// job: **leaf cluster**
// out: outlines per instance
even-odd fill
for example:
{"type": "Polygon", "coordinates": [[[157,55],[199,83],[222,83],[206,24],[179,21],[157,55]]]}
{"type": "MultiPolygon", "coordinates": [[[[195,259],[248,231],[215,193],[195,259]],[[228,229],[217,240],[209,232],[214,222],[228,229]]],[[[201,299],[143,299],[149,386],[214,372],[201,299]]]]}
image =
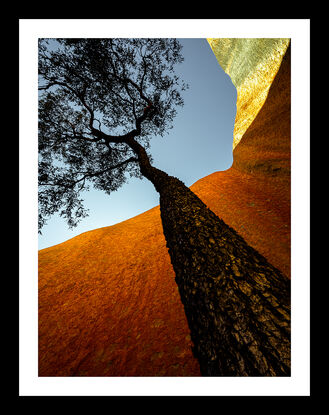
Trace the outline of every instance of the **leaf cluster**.
{"type": "Polygon", "coordinates": [[[150,138],[158,135],[162,136],[170,129],[178,107],[184,105],[181,93],[188,86],[174,73],[174,66],[183,61],[180,43],[175,39],[39,39],[39,223],[39,230],[45,224],[46,218],[56,212],[65,217],[69,226],[75,226],[86,214],[80,195],[81,191],[88,190],[90,185],[109,194],[120,187],[127,180],[127,173],[131,176],[141,177],[139,160],[127,139],[133,135],[147,150],[150,138]]]}

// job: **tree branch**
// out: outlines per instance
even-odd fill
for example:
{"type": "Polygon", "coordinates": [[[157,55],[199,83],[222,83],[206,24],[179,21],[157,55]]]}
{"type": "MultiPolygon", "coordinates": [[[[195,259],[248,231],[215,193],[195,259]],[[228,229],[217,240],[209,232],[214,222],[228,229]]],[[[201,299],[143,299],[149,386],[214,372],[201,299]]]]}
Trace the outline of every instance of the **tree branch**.
{"type": "Polygon", "coordinates": [[[40,186],[58,186],[63,187],[66,189],[71,189],[77,184],[82,181],[84,181],[88,178],[98,176],[107,172],[121,167],[131,162],[138,162],[138,159],[134,157],[130,157],[130,158],[116,165],[93,173],[87,172],[78,172],[78,174],[84,174],[83,177],[73,181],[68,185],[60,182],[50,183],[39,183],[40,186]]]}

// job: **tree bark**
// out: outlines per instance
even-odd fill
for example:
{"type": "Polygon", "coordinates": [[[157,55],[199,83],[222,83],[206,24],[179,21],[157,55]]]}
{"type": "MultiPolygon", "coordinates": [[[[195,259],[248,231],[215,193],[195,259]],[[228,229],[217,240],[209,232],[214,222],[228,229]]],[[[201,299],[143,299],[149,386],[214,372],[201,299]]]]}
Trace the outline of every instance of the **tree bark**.
{"type": "Polygon", "coordinates": [[[160,195],[160,207],[163,229],[181,298],[190,330],[194,356],[198,359],[202,376],[290,376],[290,281],[217,216],[187,187],[180,181],[153,167],[148,160],[145,164],[141,163],[141,171],[153,183],[160,195]]]}

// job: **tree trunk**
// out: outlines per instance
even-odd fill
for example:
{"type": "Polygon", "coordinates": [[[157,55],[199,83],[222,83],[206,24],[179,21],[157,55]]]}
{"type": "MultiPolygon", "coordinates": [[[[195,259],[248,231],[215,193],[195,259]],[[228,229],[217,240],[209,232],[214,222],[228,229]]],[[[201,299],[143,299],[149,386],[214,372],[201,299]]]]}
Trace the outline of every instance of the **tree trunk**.
{"type": "Polygon", "coordinates": [[[218,217],[188,188],[180,181],[153,167],[148,162],[141,171],[144,175],[152,181],[160,195],[160,206],[163,228],[181,299],[184,306],[193,344],[193,352],[200,364],[200,368],[202,376],[290,376],[290,281],[277,269],[270,265],[264,257],[246,243],[244,239],[218,217]]]}

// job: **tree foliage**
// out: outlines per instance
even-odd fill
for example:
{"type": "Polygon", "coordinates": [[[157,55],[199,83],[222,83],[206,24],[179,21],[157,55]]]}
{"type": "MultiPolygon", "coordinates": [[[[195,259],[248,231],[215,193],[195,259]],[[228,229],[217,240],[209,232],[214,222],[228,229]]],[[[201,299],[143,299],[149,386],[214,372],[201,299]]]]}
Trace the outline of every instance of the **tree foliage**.
{"type": "Polygon", "coordinates": [[[181,93],[188,86],[174,73],[174,66],[183,61],[180,43],[175,39],[41,39],[39,43],[39,228],[39,233],[49,216],[57,212],[66,219],[70,228],[74,226],[87,214],[80,192],[87,190],[92,186],[109,194],[119,188],[129,176],[141,177],[141,160],[136,148],[137,144],[144,149],[149,149],[149,140],[155,136],[162,136],[170,129],[178,107],[184,105],[181,93]]]}

